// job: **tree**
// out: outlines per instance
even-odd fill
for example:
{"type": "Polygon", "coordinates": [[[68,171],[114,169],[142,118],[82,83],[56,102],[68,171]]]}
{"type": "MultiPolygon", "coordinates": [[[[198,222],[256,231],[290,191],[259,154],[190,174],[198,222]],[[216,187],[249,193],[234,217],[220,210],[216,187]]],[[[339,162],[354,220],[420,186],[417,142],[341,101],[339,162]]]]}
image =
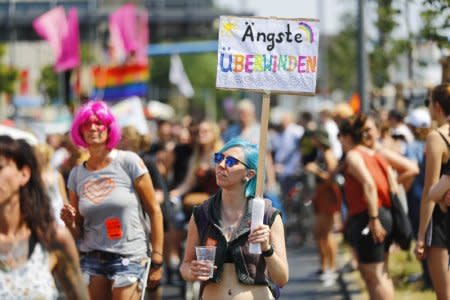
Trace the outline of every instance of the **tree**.
{"type": "MultiPolygon", "coordinates": [[[[10,95],[14,93],[15,88],[15,84],[18,78],[18,71],[15,69],[11,67],[1,64],[0,65],[0,94],[4,93],[10,95]]],[[[0,60],[5,54],[6,50],[4,46],[0,44],[0,60]]]]}
{"type": "MultiPolygon", "coordinates": [[[[450,49],[450,40],[448,34],[450,27],[450,0],[423,0],[423,5],[425,9],[421,15],[424,25],[421,29],[420,34],[421,38],[426,40],[435,42],[440,49],[450,49]]],[[[442,82],[450,82],[450,54],[441,58],[441,62],[443,70],[442,82]]]]}
{"type": "Polygon", "coordinates": [[[450,0],[423,0],[423,6],[425,9],[421,14],[424,25],[421,29],[420,33],[421,37],[427,40],[433,41],[437,44],[439,48],[444,49],[450,49],[450,40],[448,35],[448,31],[450,28],[450,0]]]}
{"type": "Polygon", "coordinates": [[[400,55],[409,52],[412,46],[410,40],[404,39],[394,39],[393,34],[394,30],[398,25],[396,18],[400,17],[402,11],[394,7],[394,0],[376,0],[377,4],[377,19],[374,24],[377,32],[377,36],[371,40],[373,48],[372,52],[369,55],[369,63],[372,82],[374,86],[380,88],[390,81],[388,70],[391,65],[395,63],[400,55]]]}
{"type": "Polygon", "coordinates": [[[356,90],[357,78],[356,66],[355,62],[357,61],[356,30],[355,26],[356,20],[355,15],[347,14],[342,17],[344,21],[342,30],[335,36],[329,37],[326,50],[327,52],[326,60],[327,69],[325,73],[330,90],[342,89],[348,96],[356,90]]]}
{"type": "Polygon", "coordinates": [[[41,75],[39,80],[38,81],[38,90],[42,92],[41,93],[45,94],[51,104],[51,102],[58,97],[58,76],[54,70],[54,69],[53,65],[46,65],[41,71],[41,75]]]}
{"type": "MultiPolygon", "coordinates": [[[[221,100],[227,97],[234,96],[238,96],[237,92],[218,90],[215,88],[217,57],[217,53],[204,53],[202,54],[190,54],[181,56],[185,71],[196,93],[192,99],[190,99],[190,112],[197,111],[204,111],[205,107],[205,101],[209,100],[204,98],[209,92],[209,94],[216,99],[218,117],[222,117],[221,112],[221,100]]],[[[151,77],[150,82],[151,88],[160,88],[167,91],[172,87],[169,81],[170,60],[170,56],[160,56],[151,58],[151,77]]],[[[158,100],[164,101],[168,101],[169,93],[166,97],[158,100]]]]}

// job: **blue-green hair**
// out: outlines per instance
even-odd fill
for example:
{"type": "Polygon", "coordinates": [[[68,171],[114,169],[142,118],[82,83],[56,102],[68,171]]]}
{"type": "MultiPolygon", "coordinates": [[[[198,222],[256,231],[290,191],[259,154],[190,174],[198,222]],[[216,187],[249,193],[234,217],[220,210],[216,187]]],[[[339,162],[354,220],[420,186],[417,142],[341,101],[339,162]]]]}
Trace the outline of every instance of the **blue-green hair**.
{"type": "Polygon", "coordinates": [[[229,149],[237,147],[242,149],[244,153],[244,161],[251,170],[252,168],[255,172],[255,174],[245,185],[245,197],[250,198],[255,197],[256,189],[256,184],[258,161],[258,149],[257,145],[251,143],[244,139],[240,138],[233,138],[224,145],[219,151],[221,154],[229,149]]]}

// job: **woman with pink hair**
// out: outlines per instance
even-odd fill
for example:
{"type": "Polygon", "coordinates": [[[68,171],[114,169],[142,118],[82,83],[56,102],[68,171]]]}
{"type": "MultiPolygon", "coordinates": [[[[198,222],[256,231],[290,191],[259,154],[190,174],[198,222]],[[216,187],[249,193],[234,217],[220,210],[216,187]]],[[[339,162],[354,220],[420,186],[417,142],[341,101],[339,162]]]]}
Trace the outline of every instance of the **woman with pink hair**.
{"type": "Polygon", "coordinates": [[[140,157],[133,152],[116,150],[121,137],[120,129],[116,120],[105,102],[99,101],[91,101],[81,107],[75,116],[70,133],[74,144],[88,150],[89,158],[70,172],[68,183],[70,204],[63,206],[61,217],[79,244],[81,269],[89,279],[88,287],[91,299],[139,299],[147,282],[149,289],[155,289],[159,284],[162,273],[163,226],[161,210],[155,198],[155,194],[148,171],[140,157]],[[151,243],[148,242],[146,221],[143,210],[150,216],[151,228],[151,243]],[[149,274],[146,282],[149,249],[151,249],[151,261],[149,274]]]}

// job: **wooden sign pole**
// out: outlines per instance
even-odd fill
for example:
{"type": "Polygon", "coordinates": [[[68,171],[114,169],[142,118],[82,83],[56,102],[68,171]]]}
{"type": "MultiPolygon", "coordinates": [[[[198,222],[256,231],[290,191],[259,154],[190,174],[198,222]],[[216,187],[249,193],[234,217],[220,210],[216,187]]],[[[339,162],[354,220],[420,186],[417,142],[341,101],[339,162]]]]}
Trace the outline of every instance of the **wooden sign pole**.
{"type": "Polygon", "coordinates": [[[256,189],[255,198],[263,198],[264,187],[265,169],[266,148],[268,132],[268,125],[270,106],[270,92],[266,90],[263,94],[262,105],[262,109],[260,125],[259,151],[258,158],[258,163],[257,176],[256,189]]]}

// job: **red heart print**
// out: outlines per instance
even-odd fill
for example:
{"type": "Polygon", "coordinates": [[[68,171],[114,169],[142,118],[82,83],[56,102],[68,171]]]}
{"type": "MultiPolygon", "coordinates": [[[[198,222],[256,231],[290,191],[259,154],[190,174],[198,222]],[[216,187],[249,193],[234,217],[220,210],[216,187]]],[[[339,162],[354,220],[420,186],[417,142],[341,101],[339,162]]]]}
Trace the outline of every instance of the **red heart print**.
{"type": "Polygon", "coordinates": [[[115,187],[115,182],[111,178],[105,177],[101,177],[97,179],[90,179],[84,184],[83,189],[83,196],[93,203],[97,205],[101,203],[111,192],[115,187]]]}

